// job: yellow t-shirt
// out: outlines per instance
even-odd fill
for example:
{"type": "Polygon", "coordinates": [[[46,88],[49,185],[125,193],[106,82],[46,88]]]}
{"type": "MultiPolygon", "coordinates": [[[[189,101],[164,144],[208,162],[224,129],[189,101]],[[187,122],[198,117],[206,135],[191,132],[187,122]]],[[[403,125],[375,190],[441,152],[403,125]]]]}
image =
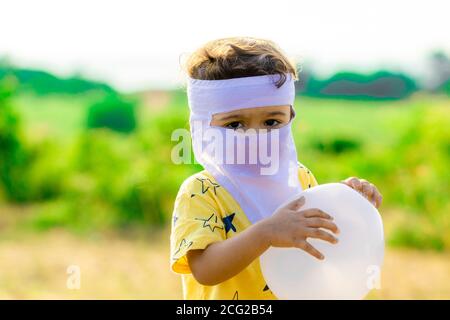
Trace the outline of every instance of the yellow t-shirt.
{"type": "MultiPolygon", "coordinates": [[[[222,299],[226,300],[249,299],[276,299],[266,284],[260,269],[259,258],[255,260],[237,275],[215,286],[204,286],[197,282],[191,273],[187,259],[187,251],[195,249],[205,249],[209,244],[230,238],[252,225],[230,193],[220,186],[212,176],[206,171],[202,171],[186,179],[181,186],[175,201],[172,219],[172,229],[170,239],[171,260],[170,265],[173,272],[181,274],[184,299],[222,299]]],[[[317,185],[317,181],[313,175],[307,168],[299,164],[299,179],[303,189],[317,185]]]]}

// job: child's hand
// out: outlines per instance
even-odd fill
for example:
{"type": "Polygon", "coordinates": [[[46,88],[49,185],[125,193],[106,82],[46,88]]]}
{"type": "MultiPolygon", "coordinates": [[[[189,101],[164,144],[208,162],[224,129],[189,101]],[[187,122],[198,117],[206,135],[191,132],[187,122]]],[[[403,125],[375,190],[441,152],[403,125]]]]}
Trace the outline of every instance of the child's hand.
{"type": "Polygon", "coordinates": [[[298,211],[305,204],[305,198],[302,197],[289,203],[285,206],[279,209],[270,217],[261,221],[262,230],[270,246],[279,247],[297,247],[307,252],[317,258],[322,260],[324,257],[317,249],[307,242],[307,237],[321,239],[334,244],[338,242],[338,239],[330,233],[323,230],[321,228],[327,229],[337,234],[339,231],[336,225],[332,222],[333,218],[329,215],[318,209],[314,208],[298,211]]]}
{"type": "Polygon", "coordinates": [[[355,177],[350,177],[345,180],[341,181],[343,183],[349,186],[359,192],[363,195],[378,209],[381,204],[382,200],[382,196],[376,187],[376,186],[364,179],[359,179],[355,177]]]}
{"type": "Polygon", "coordinates": [[[213,242],[204,249],[188,250],[187,259],[194,278],[201,284],[207,286],[213,286],[225,281],[238,274],[262,254],[271,246],[278,247],[295,247],[300,248],[319,259],[324,259],[323,255],[307,242],[308,237],[321,239],[335,244],[338,240],[331,234],[321,229],[322,228],[338,233],[337,226],[331,221],[332,217],[317,209],[298,210],[305,204],[305,198],[302,197],[293,201],[276,211],[273,215],[254,224],[234,236],[223,241],[213,242]]]}

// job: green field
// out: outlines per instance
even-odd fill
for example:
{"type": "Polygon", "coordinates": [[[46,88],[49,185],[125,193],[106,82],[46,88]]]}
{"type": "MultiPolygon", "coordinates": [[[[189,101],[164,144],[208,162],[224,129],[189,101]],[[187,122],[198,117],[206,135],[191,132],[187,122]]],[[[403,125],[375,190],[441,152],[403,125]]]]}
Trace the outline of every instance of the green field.
{"type": "MultiPolygon", "coordinates": [[[[170,160],[170,150],[176,144],[169,139],[174,128],[187,128],[187,103],[182,92],[176,92],[166,107],[156,110],[142,102],[137,109],[138,127],[135,132],[125,135],[106,130],[86,130],[86,114],[88,106],[97,97],[93,96],[70,97],[66,96],[37,97],[30,95],[20,95],[14,101],[21,115],[29,142],[44,146],[43,159],[37,168],[41,174],[29,173],[35,177],[36,187],[43,186],[51,189],[53,184],[57,183],[55,196],[33,202],[36,212],[25,225],[41,229],[63,226],[77,230],[141,225],[146,224],[163,225],[170,215],[173,199],[181,182],[200,167],[192,165],[173,165],[170,160]],[[84,214],[79,212],[82,204],[86,208],[84,214]],[[39,177],[47,171],[47,178],[39,177]]],[[[311,169],[320,183],[338,181],[350,176],[365,178],[377,185],[385,200],[380,211],[393,226],[387,236],[391,245],[440,250],[450,247],[450,225],[446,213],[450,209],[447,199],[450,190],[449,181],[450,171],[447,165],[450,157],[450,100],[446,97],[418,95],[407,100],[395,101],[353,101],[305,98],[301,97],[296,100],[297,117],[294,126],[299,160],[311,169]]]]}
{"type": "MultiPolygon", "coordinates": [[[[141,99],[136,108],[137,128],[132,133],[124,134],[105,129],[87,129],[86,117],[90,105],[99,98],[94,95],[59,95],[37,96],[23,93],[10,100],[21,121],[21,145],[28,160],[17,164],[16,179],[12,179],[12,187],[24,194],[16,200],[8,200],[5,189],[0,191],[0,270],[9,270],[0,280],[4,284],[0,296],[6,298],[96,298],[180,298],[179,280],[168,271],[168,228],[174,198],[182,181],[201,168],[195,165],[174,165],[170,159],[171,149],[177,143],[170,140],[173,129],[188,128],[188,112],[185,94],[179,91],[172,93],[166,105],[156,107],[141,99]],[[87,285],[88,291],[71,292],[65,288],[65,268],[73,256],[74,262],[84,265],[89,279],[98,279],[98,286],[87,285]],[[107,258],[121,250],[128,251],[121,259],[128,259],[128,265],[107,258]],[[25,273],[29,286],[22,290],[16,285],[25,273]],[[97,267],[109,268],[107,277],[98,275],[97,267]],[[158,277],[150,276],[141,269],[146,266],[158,277]],[[123,276],[128,268],[133,269],[131,277],[123,276]],[[46,243],[53,243],[51,250],[47,250],[46,243]],[[76,257],[66,253],[75,251],[76,257]]],[[[373,292],[369,298],[449,298],[448,272],[450,245],[450,225],[448,196],[450,189],[450,98],[438,96],[416,95],[407,100],[375,102],[305,98],[297,97],[294,130],[300,161],[311,169],[320,183],[339,181],[350,176],[365,178],[377,185],[384,198],[380,211],[383,218],[388,249],[383,276],[386,285],[380,292],[373,292]],[[418,276],[417,268],[428,271],[418,276]]]]}

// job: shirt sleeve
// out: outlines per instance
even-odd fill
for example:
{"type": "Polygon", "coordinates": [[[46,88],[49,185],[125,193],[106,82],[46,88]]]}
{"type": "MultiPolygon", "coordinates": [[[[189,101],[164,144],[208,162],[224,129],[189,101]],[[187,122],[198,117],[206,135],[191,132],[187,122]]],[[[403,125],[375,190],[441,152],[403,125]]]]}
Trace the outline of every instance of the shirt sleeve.
{"type": "Polygon", "coordinates": [[[208,192],[202,192],[202,189],[198,190],[192,184],[199,182],[194,179],[187,188],[182,188],[176,198],[174,208],[172,219],[172,227],[170,239],[171,269],[174,273],[186,274],[191,273],[186,255],[189,250],[200,249],[204,249],[212,243],[225,240],[224,224],[218,209],[213,195],[208,192]]]}
{"type": "Polygon", "coordinates": [[[313,187],[318,185],[318,183],[315,177],[311,171],[305,166],[303,164],[299,163],[299,179],[301,183],[303,189],[305,189],[313,187]]]}

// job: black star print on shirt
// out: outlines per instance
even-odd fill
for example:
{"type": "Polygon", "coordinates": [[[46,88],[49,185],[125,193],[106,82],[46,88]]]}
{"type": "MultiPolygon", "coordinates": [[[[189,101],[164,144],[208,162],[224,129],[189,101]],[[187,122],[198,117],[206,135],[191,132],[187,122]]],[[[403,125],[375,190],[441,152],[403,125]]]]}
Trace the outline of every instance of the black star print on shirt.
{"type": "Polygon", "coordinates": [[[236,292],[235,292],[233,297],[232,300],[239,300],[239,297],[237,289],[236,292]]]}
{"type": "Polygon", "coordinates": [[[215,195],[216,193],[216,189],[221,186],[220,185],[212,181],[208,178],[196,178],[197,180],[201,182],[202,194],[206,193],[209,189],[210,188],[212,188],[215,195]]]}
{"type": "Polygon", "coordinates": [[[233,224],[232,222],[234,218],[235,214],[236,213],[233,213],[227,216],[222,219],[224,223],[225,228],[225,232],[227,233],[231,230],[234,230],[232,231],[236,232],[236,228],[233,224]]]}
{"type": "Polygon", "coordinates": [[[217,229],[224,229],[223,224],[218,223],[218,218],[216,214],[214,213],[207,219],[194,218],[197,220],[203,221],[203,228],[209,227],[212,232],[214,232],[216,228],[217,229]]]}
{"type": "Polygon", "coordinates": [[[179,256],[178,256],[182,251],[182,250],[184,251],[193,245],[193,241],[188,241],[184,238],[183,238],[180,243],[178,248],[174,253],[172,259],[174,260],[178,260],[179,258],[179,256]]]}

